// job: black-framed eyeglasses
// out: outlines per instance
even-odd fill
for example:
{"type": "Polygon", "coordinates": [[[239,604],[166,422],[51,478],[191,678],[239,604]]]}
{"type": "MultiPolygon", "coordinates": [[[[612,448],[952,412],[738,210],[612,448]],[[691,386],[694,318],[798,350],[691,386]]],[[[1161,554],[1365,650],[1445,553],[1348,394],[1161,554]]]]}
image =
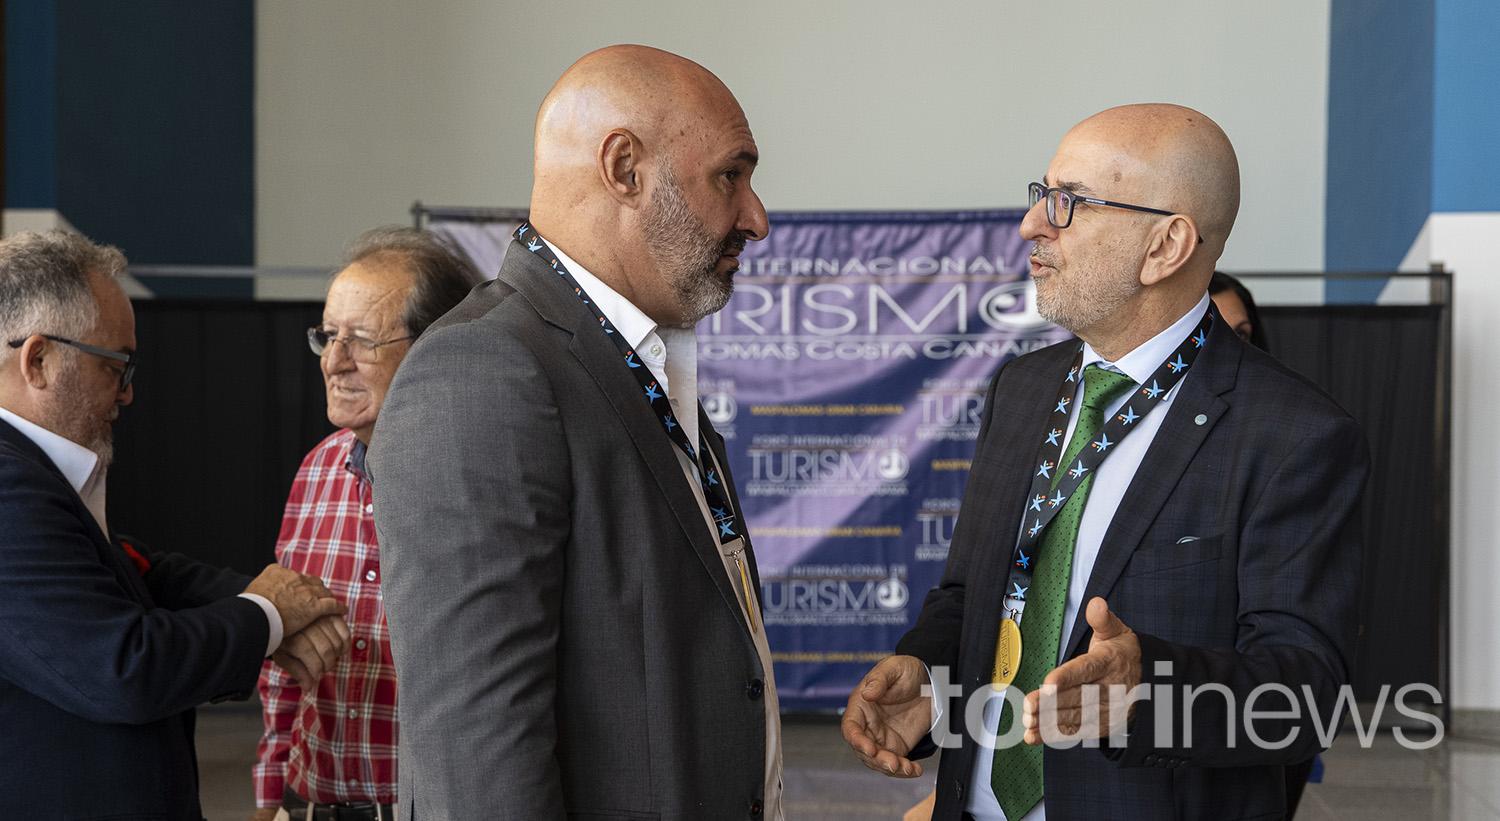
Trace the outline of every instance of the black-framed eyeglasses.
{"type": "MultiPolygon", "coordinates": [[[[91,354],[111,359],[125,363],[124,368],[120,373],[119,392],[124,392],[132,381],[138,362],[137,355],[133,353],[127,354],[90,345],[56,335],[40,334],[43,338],[70,346],[91,354]]],[[[12,348],[19,348],[25,343],[26,338],[8,341],[8,346],[12,348]]]]}
{"type": "MultiPolygon", "coordinates": [[[[1034,208],[1039,201],[1046,200],[1046,216],[1049,224],[1058,229],[1065,229],[1071,224],[1075,207],[1078,202],[1170,216],[1177,212],[1128,204],[1084,196],[1059,188],[1049,188],[1040,182],[1028,183],[1028,208],[1034,208]]],[[[1197,241],[1201,244],[1204,240],[1200,234],[1197,241]]]]}
{"type": "Polygon", "coordinates": [[[351,335],[340,337],[318,326],[307,328],[307,339],[312,352],[321,357],[330,352],[331,345],[336,342],[344,345],[346,351],[355,361],[368,364],[378,361],[380,348],[397,342],[410,340],[417,337],[411,335],[377,342],[361,336],[351,335]]]}

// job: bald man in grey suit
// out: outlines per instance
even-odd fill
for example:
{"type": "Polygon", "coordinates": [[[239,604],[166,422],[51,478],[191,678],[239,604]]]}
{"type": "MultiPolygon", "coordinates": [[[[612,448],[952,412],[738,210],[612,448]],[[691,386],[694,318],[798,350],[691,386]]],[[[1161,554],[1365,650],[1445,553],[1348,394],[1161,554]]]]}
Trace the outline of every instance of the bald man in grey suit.
{"type": "Polygon", "coordinates": [[[568,70],[545,99],[537,119],[531,216],[494,282],[481,286],[413,345],[386,397],[371,445],[377,527],[385,566],[384,595],[401,695],[400,812],[403,819],[780,818],[779,720],[754,563],[720,439],[697,404],[695,324],[727,302],[743,244],[768,234],[767,214],[749,184],[758,153],[742,110],[718,78],[688,60],[653,49],[623,45],[588,54],[568,70]]]}

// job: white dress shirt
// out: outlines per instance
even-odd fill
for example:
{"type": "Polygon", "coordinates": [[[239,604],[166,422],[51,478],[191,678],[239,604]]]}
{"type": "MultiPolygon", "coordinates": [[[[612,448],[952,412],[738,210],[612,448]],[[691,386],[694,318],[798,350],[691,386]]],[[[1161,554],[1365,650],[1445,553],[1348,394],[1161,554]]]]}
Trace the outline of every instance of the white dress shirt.
{"type": "MultiPolygon", "coordinates": [[[[548,241],[549,246],[598,308],[603,313],[656,377],[690,443],[702,458],[714,458],[711,450],[699,448],[699,421],[697,391],[697,355],[696,328],[660,327],[638,308],[548,241]]],[[[782,762],[779,709],[771,656],[760,611],[757,590],[746,590],[732,552],[742,547],[741,539],[720,547],[720,557],[731,584],[751,609],[758,628],[752,636],[764,673],[763,691],[766,717],[766,767],[764,817],[777,821],[784,818],[782,803],[782,762]]],[[[719,532],[700,484],[698,464],[673,443],[672,447],[697,500],[711,535],[719,532]]],[[[719,465],[719,475],[726,475],[719,465]]]]}
{"type": "MultiPolygon", "coordinates": [[[[14,427],[42,450],[58,469],[89,510],[106,540],[112,540],[106,518],[106,481],[107,467],[95,452],[0,407],[0,418],[14,427]]],[[[270,629],[266,655],[270,656],[281,643],[284,630],[280,615],[270,601],[256,594],[242,593],[241,596],[255,602],[266,615],[270,629]]]]}
{"type": "MultiPolygon", "coordinates": [[[[1133,478],[1180,389],[1182,381],[1178,381],[1159,404],[1139,420],[1139,427],[1117,445],[1097,469],[1080,521],[1059,645],[1059,663],[1083,603],[1083,596],[1107,530],[1133,478]]],[[[1083,367],[1093,364],[1125,374],[1142,385],[1196,327],[1208,305],[1209,297],[1206,292],[1195,307],[1166,329],[1111,364],[1085,343],[1083,350],[1083,367]]],[[[982,745],[977,749],[966,809],[978,821],[1007,821],[991,785],[994,749],[982,745]]],[[[992,737],[998,728],[1004,701],[995,697],[986,703],[983,723],[992,737]]],[[[1078,382],[1067,428],[1069,438],[1076,426],[1084,388],[1082,378],[1078,382]]],[[[1045,821],[1045,798],[1021,821],[1045,821]]],[[[1108,420],[1130,397],[1129,391],[1106,407],[1108,420]]],[[[1023,611],[1024,602],[1008,597],[1004,607],[1023,611]]]]}

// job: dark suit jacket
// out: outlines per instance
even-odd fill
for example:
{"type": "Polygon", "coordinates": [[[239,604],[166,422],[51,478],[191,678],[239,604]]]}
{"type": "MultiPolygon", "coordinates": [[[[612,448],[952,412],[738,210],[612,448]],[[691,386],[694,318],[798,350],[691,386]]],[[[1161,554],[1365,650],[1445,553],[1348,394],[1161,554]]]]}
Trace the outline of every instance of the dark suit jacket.
{"type": "MultiPolygon", "coordinates": [[[[513,242],[497,281],[482,285],[414,343],[384,400],[369,454],[384,575],[383,592],[400,690],[400,804],[405,819],[727,819],[752,817],[752,805],[763,800],[765,733],[763,672],[738,598],[672,445],[617,350],[573,291],[537,256],[513,242]]],[[[721,440],[700,412],[700,422],[720,463],[725,464],[721,440]]]]}
{"type": "MultiPolygon", "coordinates": [[[[1084,599],[1102,595],[1119,618],[1140,636],[1144,682],[1173,687],[1172,733],[1158,734],[1158,702],[1139,703],[1127,744],[1123,749],[1045,749],[1044,788],[1048,818],[1279,818],[1285,812],[1281,765],[1306,760],[1321,747],[1304,697],[1301,720],[1257,720],[1254,729],[1266,741],[1280,741],[1296,728],[1298,738],[1281,750],[1262,749],[1247,737],[1243,713],[1226,714],[1227,699],[1211,693],[1192,701],[1191,743],[1184,743],[1181,685],[1225,684],[1241,709],[1257,684],[1280,682],[1299,692],[1306,684],[1325,726],[1331,721],[1337,689],[1349,680],[1357,626],[1356,607],[1362,564],[1361,495],[1368,468],[1367,444],[1357,423],[1323,393],[1267,355],[1244,344],[1219,320],[1137,471],[1104,538],[1084,599]],[[1156,662],[1171,662],[1171,674],[1155,674],[1156,662]]],[[[989,680],[1001,611],[1001,595],[1045,420],[1079,344],[1075,339],[1011,361],[991,384],[978,446],[942,582],[929,595],[917,623],[896,648],[931,665],[950,665],[966,696],[989,680]]],[[[961,749],[945,751],[940,768],[936,820],[956,820],[966,797],[976,746],[967,737],[961,749]]],[[[1065,645],[1065,659],[1086,653],[1092,632],[1081,613],[1065,645]]],[[[1285,704],[1267,696],[1256,707],[1269,710],[1285,704]]],[[[949,715],[962,715],[962,704],[949,704],[949,715]]]]}
{"type": "Polygon", "coordinates": [[[208,567],[181,556],[152,554],[131,543],[153,562],[144,577],[116,541],[101,532],[93,516],[43,451],[13,427],[0,420],[0,625],[0,790],[8,817],[43,819],[200,819],[192,707],[212,699],[249,696],[261,668],[269,630],[264,614],[253,602],[235,597],[251,580],[240,574],[208,567]]]}

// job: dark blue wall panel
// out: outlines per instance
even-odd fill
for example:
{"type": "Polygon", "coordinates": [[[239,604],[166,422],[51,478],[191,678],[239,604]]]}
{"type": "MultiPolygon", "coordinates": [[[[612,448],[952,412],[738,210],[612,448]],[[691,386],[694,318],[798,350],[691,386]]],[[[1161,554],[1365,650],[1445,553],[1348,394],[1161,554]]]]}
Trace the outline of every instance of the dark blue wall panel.
{"type": "Polygon", "coordinates": [[[11,208],[53,208],[57,197],[54,92],[55,86],[54,11],[53,0],[8,0],[4,3],[5,21],[5,167],[4,206],[11,208]]]}
{"type": "MultiPolygon", "coordinates": [[[[1325,266],[1331,270],[1391,270],[1399,265],[1431,210],[1433,184],[1434,0],[1333,0],[1331,24],[1325,248],[1325,266]]],[[[1327,297],[1331,302],[1370,302],[1384,284],[1377,282],[1329,283],[1327,297]]]]}
{"type": "Polygon", "coordinates": [[[68,0],[56,4],[56,141],[58,158],[56,206],[76,228],[98,241],[119,245],[134,263],[250,265],[254,263],[254,8],[252,0],[215,0],[211,2],[68,0]]]}

